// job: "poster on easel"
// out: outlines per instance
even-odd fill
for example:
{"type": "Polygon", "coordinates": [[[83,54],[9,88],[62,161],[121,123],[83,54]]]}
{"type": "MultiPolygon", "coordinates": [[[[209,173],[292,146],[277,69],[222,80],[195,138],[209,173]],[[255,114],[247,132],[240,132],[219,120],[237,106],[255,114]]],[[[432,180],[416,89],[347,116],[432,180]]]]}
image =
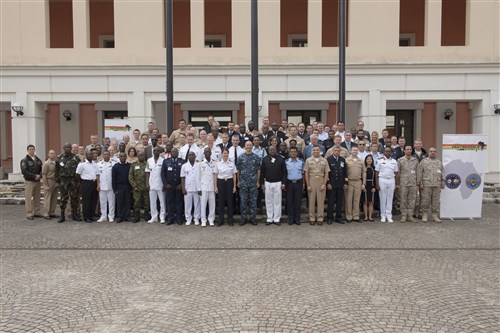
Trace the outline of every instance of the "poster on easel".
{"type": "Polygon", "coordinates": [[[484,181],[485,174],[488,162],[488,136],[479,134],[469,134],[465,135],[455,134],[444,134],[442,143],[443,163],[445,173],[445,187],[441,194],[441,208],[440,212],[441,218],[457,219],[472,218],[481,218],[484,181]]]}
{"type": "Polygon", "coordinates": [[[123,135],[128,134],[132,138],[132,130],[130,124],[130,119],[105,119],[104,128],[105,137],[109,137],[111,141],[112,140],[116,140],[119,142],[123,140],[123,135]]]}

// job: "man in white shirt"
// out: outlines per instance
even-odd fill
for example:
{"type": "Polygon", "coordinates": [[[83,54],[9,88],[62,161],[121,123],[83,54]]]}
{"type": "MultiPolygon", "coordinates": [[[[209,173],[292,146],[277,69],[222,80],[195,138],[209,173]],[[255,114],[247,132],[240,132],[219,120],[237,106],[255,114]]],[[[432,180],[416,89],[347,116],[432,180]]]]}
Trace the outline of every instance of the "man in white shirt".
{"type": "Polygon", "coordinates": [[[358,144],[358,150],[359,148],[358,156],[363,162],[365,158],[369,153],[366,150],[366,141],[362,140],[359,140],[357,144],[358,144]]]}
{"type": "Polygon", "coordinates": [[[200,175],[200,168],[199,163],[196,162],[196,155],[194,151],[190,151],[187,156],[188,162],[182,165],[180,175],[181,179],[182,191],[184,198],[186,225],[190,225],[194,216],[195,226],[199,226],[200,214],[200,194],[201,190],[200,175]],[[194,205],[194,214],[191,213],[194,205]]]}
{"type": "Polygon", "coordinates": [[[216,161],[215,163],[212,158],[213,153],[209,146],[204,149],[204,155],[205,159],[199,163],[200,170],[201,202],[201,226],[205,228],[207,221],[207,203],[209,208],[208,221],[210,226],[214,226],[215,214],[215,197],[213,175],[216,161]]]}
{"type": "Polygon", "coordinates": [[[101,214],[100,219],[96,222],[105,222],[108,217],[110,222],[114,222],[115,210],[115,195],[112,188],[112,168],[115,163],[110,160],[110,154],[107,150],[102,153],[103,160],[97,163],[97,190],[99,194],[99,198],[101,214]],[[109,210],[107,209],[109,204],[109,210]]]}
{"type": "Polygon", "coordinates": [[[160,202],[160,223],[165,223],[166,212],[165,205],[165,196],[163,190],[163,184],[161,176],[161,172],[164,159],[160,155],[162,148],[160,147],[155,147],[153,150],[153,157],[149,158],[147,162],[146,175],[146,181],[148,185],[149,191],[150,204],[151,218],[147,223],[153,223],[158,221],[157,198],[160,202]]]}
{"type": "Polygon", "coordinates": [[[346,140],[345,139],[345,126],[344,122],[338,122],[337,127],[338,129],[335,135],[340,135],[342,137],[342,141],[346,140]]]}
{"type": "Polygon", "coordinates": [[[95,148],[91,148],[86,154],[87,160],[78,164],[76,171],[76,175],[77,179],[80,183],[81,192],[82,198],[82,208],[83,220],[88,223],[90,223],[97,220],[94,217],[97,201],[97,188],[96,184],[97,170],[97,164],[93,160],[93,152],[97,150],[95,148]]]}
{"type": "Polygon", "coordinates": [[[240,137],[235,135],[231,137],[231,140],[232,146],[228,149],[229,153],[229,160],[234,163],[236,164],[238,156],[239,157],[246,151],[239,145],[240,137]]]}
{"type": "Polygon", "coordinates": [[[189,152],[193,151],[195,154],[195,160],[201,160],[202,152],[200,148],[194,143],[194,134],[190,133],[188,133],[186,137],[186,139],[187,143],[179,149],[179,158],[186,160],[189,152]]]}
{"type": "Polygon", "coordinates": [[[319,132],[318,135],[318,139],[322,141],[327,140],[328,138],[328,132],[324,131],[324,127],[323,123],[319,122],[318,124],[317,122],[317,128],[319,132]]]}

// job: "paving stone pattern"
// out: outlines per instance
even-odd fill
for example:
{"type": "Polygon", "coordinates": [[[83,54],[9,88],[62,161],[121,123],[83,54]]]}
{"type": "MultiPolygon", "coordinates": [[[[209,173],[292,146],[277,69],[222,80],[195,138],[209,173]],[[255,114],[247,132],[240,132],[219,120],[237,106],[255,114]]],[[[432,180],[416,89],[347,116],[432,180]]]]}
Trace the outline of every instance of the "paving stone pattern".
{"type": "Polygon", "coordinates": [[[498,332],[500,313],[499,269],[500,265],[500,225],[497,205],[484,205],[484,218],[479,221],[445,221],[441,223],[370,223],[324,226],[254,226],[213,228],[122,223],[87,224],[69,221],[62,224],[41,219],[29,221],[24,218],[23,206],[0,206],[0,269],[1,294],[0,332],[398,332],[498,332]]]}

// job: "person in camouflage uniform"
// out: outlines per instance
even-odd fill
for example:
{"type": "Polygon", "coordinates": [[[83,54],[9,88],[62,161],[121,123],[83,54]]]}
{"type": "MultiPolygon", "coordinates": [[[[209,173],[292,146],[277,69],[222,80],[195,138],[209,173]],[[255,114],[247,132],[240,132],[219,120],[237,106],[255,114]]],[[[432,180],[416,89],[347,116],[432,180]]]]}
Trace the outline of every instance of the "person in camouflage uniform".
{"type": "Polygon", "coordinates": [[[68,199],[69,196],[71,199],[72,219],[75,221],[81,221],[81,218],[78,213],[79,199],[78,183],[75,175],[77,166],[80,162],[80,158],[71,152],[71,143],[66,143],[63,147],[64,153],[60,154],[56,159],[55,178],[60,190],[60,202],[61,214],[58,222],[61,223],[65,221],[65,211],[68,199]]]}
{"type": "Polygon", "coordinates": [[[238,185],[240,188],[240,202],[241,218],[240,225],[243,225],[247,223],[247,219],[249,218],[252,225],[257,225],[256,219],[257,191],[260,186],[259,180],[260,178],[260,170],[261,158],[252,152],[253,145],[251,141],[247,141],[245,144],[245,153],[241,154],[237,159],[238,181],[238,185]]]}
{"type": "Polygon", "coordinates": [[[139,151],[138,156],[138,161],[132,164],[130,168],[129,175],[129,182],[133,190],[134,211],[135,213],[133,223],[139,222],[140,218],[140,213],[141,205],[144,209],[144,213],[145,221],[148,221],[150,218],[150,209],[149,192],[147,188],[146,175],[145,171],[147,167],[146,159],[146,155],[144,151],[139,151]]]}
{"type": "Polygon", "coordinates": [[[429,208],[431,208],[432,216],[435,222],[441,222],[439,217],[440,203],[440,193],[442,188],[443,190],[445,185],[444,176],[444,168],[440,160],[436,159],[437,149],[433,147],[429,149],[429,157],[424,159],[421,161],[417,170],[417,180],[421,193],[422,219],[423,222],[427,222],[429,208]]]}
{"type": "Polygon", "coordinates": [[[418,159],[412,156],[412,146],[406,145],[404,151],[405,155],[399,159],[397,161],[399,173],[398,174],[398,181],[401,200],[401,211],[402,215],[401,222],[405,222],[407,221],[414,222],[413,216],[413,211],[415,207],[417,191],[417,170],[419,163],[418,159]]]}

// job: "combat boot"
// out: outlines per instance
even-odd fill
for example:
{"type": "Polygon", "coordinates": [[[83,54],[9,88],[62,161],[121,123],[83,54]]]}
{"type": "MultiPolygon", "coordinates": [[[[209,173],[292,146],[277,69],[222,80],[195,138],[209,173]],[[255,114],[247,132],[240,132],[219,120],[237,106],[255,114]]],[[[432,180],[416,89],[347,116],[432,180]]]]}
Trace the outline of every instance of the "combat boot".
{"type": "Polygon", "coordinates": [[[82,220],[80,216],[76,211],[72,211],[72,220],[75,221],[82,221],[82,220]]]}
{"type": "Polygon", "coordinates": [[[136,223],[140,221],[140,210],[135,210],[135,211],[134,221],[132,222],[136,223]]]}
{"type": "Polygon", "coordinates": [[[403,223],[407,221],[407,216],[408,215],[404,214],[401,219],[401,223],[403,223]]]}
{"type": "Polygon", "coordinates": [[[425,214],[422,214],[422,220],[423,222],[427,222],[428,220],[428,218],[427,213],[423,213],[425,214]]]}
{"type": "Polygon", "coordinates": [[[145,212],[144,217],[144,219],[146,222],[150,220],[151,219],[151,215],[150,212],[145,212]]]}
{"type": "Polygon", "coordinates": [[[441,220],[438,215],[439,214],[432,214],[433,220],[436,222],[440,223],[441,221],[441,220]]]}
{"type": "Polygon", "coordinates": [[[416,222],[412,215],[408,215],[408,222],[416,222]]]}
{"type": "Polygon", "coordinates": [[[61,213],[59,218],[58,223],[63,223],[65,220],[65,211],[63,210],[61,210],[61,213]]]}

